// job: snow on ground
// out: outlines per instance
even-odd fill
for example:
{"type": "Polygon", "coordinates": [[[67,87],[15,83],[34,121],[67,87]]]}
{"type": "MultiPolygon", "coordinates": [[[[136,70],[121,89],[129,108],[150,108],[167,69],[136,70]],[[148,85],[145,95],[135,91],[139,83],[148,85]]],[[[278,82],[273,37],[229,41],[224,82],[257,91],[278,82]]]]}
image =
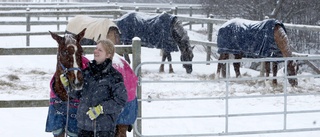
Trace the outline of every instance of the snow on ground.
{"type": "MultiPolygon", "coordinates": [[[[165,65],[165,73],[158,73],[159,64],[146,65],[142,66],[142,79],[151,81],[168,80],[172,80],[172,82],[166,83],[142,83],[142,98],[146,99],[150,98],[155,99],[181,98],[188,100],[171,101],[159,101],[143,102],[142,111],[143,117],[176,116],[197,116],[201,115],[208,116],[225,114],[226,110],[226,100],[222,99],[213,100],[212,98],[223,97],[225,97],[226,82],[206,82],[180,83],[179,80],[214,80],[213,76],[216,70],[216,63],[208,64],[197,64],[193,65],[193,74],[187,75],[181,64],[173,64],[174,74],[168,74],[168,65],[165,65]],[[196,100],[199,98],[211,98],[206,100],[196,100]]],[[[55,70],[56,62],[56,55],[31,55],[29,56],[1,56],[0,59],[1,64],[0,69],[0,100],[41,99],[49,99],[49,81],[55,70]]],[[[47,112],[47,107],[40,107],[38,108],[0,108],[0,135],[13,137],[28,136],[35,136],[48,137],[53,135],[44,132],[47,112]]],[[[221,133],[225,132],[225,117],[216,117],[212,118],[204,117],[206,118],[176,119],[151,119],[143,120],[143,135],[188,134],[213,133],[221,133]]],[[[280,112],[284,110],[284,97],[269,97],[265,98],[229,99],[228,114],[247,113],[274,112],[280,112]]],[[[265,116],[241,117],[230,117],[228,131],[231,132],[267,130],[281,130],[284,126],[284,115],[267,115],[265,116]]],[[[281,84],[276,88],[268,86],[268,82],[260,80],[246,82],[231,82],[229,89],[231,97],[257,95],[280,95],[283,88],[281,84]]],[[[320,120],[319,113],[310,113],[306,114],[295,114],[287,116],[287,129],[302,128],[320,128],[320,120]]],[[[287,98],[288,104],[287,110],[291,111],[320,109],[320,95],[311,96],[290,96],[287,98]]],[[[304,92],[319,93],[319,78],[300,78],[298,88],[288,88],[288,93],[299,93],[304,92]]],[[[312,132],[300,132],[269,134],[241,135],[243,137],[319,137],[320,131],[314,131],[312,132]]],[[[142,62],[159,62],[161,59],[159,49],[154,49],[142,48],[142,62]]],[[[25,37],[0,37],[0,47],[13,47],[25,45],[25,37]]],[[[46,46],[56,46],[55,41],[49,36],[31,37],[31,47],[46,46]]],[[[206,54],[201,46],[197,45],[194,51],[195,57],[193,61],[205,61],[206,54]]],[[[241,71],[244,77],[257,77],[259,72],[242,67],[241,71]]],[[[25,27],[7,26],[0,26],[0,29],[7,32],[20,31],[24,31],[25,27]]],[[[200,40],[206,40],[207,36],[189,30],[189,35],[191,39],[200,40]]],[[[38,26],[30,28],[33,31],[56,30],[56,26],[38,26]]],[[[174,52],[172,55],[173,61],[179,61],[180,52],[174,52]]],[[[197,28],[193,25],[193,29],[204,31],[206,26],[197,28]]],[[[93,59],[92,54],[85,55],[90,59],[93,59]]],[[[62,31],[66,26],[59,26],[62,31]]],[[[233,71],[231,71],[231,77],[235,76],[233,71]]],[[[311,75],[308,73],[302,73],[301,75],[311,75]]],[[[15,18],[11,20],[19,20],[15,18]]]]}

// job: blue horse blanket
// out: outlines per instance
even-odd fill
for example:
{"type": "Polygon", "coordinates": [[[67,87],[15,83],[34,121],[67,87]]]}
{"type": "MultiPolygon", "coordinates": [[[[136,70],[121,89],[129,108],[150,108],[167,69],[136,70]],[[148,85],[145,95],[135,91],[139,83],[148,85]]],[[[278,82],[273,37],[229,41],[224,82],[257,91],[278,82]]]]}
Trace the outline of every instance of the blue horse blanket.
{"type": "Polygon", "coordinates": [[[172,36],[173,25],[173,21],[175,21],[176,16],[171,15],[167,13],[163,13],[158,15],[151,16],[143,13],[135,12],[129,12],[118,19],[117,18],[116,23],[121,33],[120,40],[123,44],[132,44],[132,40],[134,37],[138,37],[141,39],[142,45],[143,47],[162,49],[166,52],[169,52],[178,51],[178,47],[174,40],[172,36]]]}
{"type": "Polygon", "coordinates": [[[241,54],[246,58],[251,58],[274,57],[282,57],[281,51],[280,51],[275,42],[274,35],[274,27],[278,24],[286,31],[284,25],[277,20],[273,19],[266,19],[262,21],[254,21],[236,18],[229,21],[222,25],[218,32],[218,37],[217,41],[218,49],[218,53],[241,54]]]}

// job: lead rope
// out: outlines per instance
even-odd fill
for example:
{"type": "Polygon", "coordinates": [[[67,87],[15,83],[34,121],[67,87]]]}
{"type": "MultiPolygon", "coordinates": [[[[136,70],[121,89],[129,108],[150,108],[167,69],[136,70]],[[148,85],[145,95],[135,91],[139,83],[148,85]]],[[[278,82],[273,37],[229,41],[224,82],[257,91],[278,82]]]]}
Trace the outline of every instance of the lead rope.
{"type": "Polygon", "coordinates": [[[97,134],[96,127],[96,119],[94,119],[94,137],[98,136],[95,134],[97,134]]]}
{"type": "MultiPolygon", "coordinates": [[[[66,125],[65,130],[66,134],[68,131],[68,127],[69,115],[69,111],[70,107],[69,109],[70,98],[68,94],[70,93],[71,86],[70,82],[69,85],[68,84],[67,89],[65,89],[67,92],[67,97],[68,95],[67,102],[67,112],[66,125]]],[[[64,66],[64,65],[60,63],[60,65],[64,71],[63,75],[67,76],[65,75],[69,72],[67,71],[76,70],[81,71],[81,69],[79,68],[69,68],[69,69],[65,67],[64,66]]],[[[69,83],[70,81],[68,80],[69,83]]]]}
{"type": "MultiPolygon", "coordinates": [[[[68,135],[68,131],[69,133],[68,126],[69,117],[69,113],[70,105],[69,107],[70,102],[70,98],[68,94],[70,93],[70,82],[69,84],[66,88],[68,89],[64,89],[67,91],[67,97],[68,95],[67,100],[67,111],[66,115],[67,113],[66,122],[65,131],[67,137],[68,135]]],[[[66,76],[66,75],[68,71],[68,70],[66,67],[64,70],[64,74],[62,75],[66,76]]],[[[63,68],[64,68],[62,64],[61,64],[63,68]]],[[[69,83],[69,80],[68,81],[69,83]]]]}
{"type": "MultiPolygon", "coordinates": [[[[69,107],[70,102],[70,98],[68,94],[67,93],[68,98],[67,99],[67,112],[66,125],[65,129],[66,133],[69,132],[68,129],[69,113],[70,105],[69,107]]],[[[67,91],[69,94],[70,90],[69,85],[67,88],[67,91]]],[[[68,136],[68,135],[67,134],[67,136],[68,136]]]]}

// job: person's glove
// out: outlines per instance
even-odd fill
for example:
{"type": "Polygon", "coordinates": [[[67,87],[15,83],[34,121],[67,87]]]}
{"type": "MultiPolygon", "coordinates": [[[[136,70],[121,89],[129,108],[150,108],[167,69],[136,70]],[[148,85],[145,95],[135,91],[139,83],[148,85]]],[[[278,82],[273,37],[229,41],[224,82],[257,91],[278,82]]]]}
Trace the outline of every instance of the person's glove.
{"type": "Polygon", "coordinates": [[[97,118],[100,114],[103,114],[103,107],[100,105],[99,105],[95,107],[90,107],[86,114],[88,115],[91,120],[93,120],[97,118]]]}
{"type": "Polygon", "coordinates": [[[60,80],[64,87],[68,87],[69,86],[69,82],[67,78],[64,74],[61,74],[60,76],[60,80]]]}

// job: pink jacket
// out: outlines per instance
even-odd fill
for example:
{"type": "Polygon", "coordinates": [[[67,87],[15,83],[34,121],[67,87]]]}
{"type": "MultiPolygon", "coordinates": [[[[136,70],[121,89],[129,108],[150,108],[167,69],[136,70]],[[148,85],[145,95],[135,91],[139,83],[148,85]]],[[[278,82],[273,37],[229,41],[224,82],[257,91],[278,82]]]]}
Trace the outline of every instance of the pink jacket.
{"type": "Polygon", "coordinates": [[[138,78],[135,74],[133,70],[132,70],[130,66],[125,59],[117,54],[115,54],[113,58],[112,65],[115,69],[116,69],[122,74],[125,86],[127,90],[128,97],[128,101],[126,102],[129,102],[136,98],[136,90],[137,86],[138,78]]]}

